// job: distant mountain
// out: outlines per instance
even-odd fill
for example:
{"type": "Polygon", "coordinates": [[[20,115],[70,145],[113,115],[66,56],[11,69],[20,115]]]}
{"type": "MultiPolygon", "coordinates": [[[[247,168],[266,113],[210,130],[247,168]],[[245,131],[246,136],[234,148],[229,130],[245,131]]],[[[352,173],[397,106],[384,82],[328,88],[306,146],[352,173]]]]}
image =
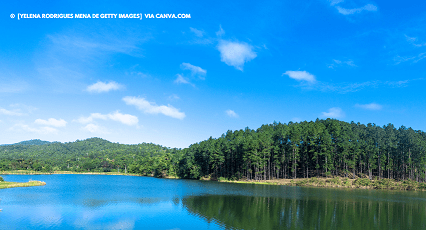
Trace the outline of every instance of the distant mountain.
{"type": "Polygon", "coordinates": [[[31,139],[33,140],[22,141],[18,143],[17,143],[13,145],[44,145],[53,143],[54,142],[44,141],[43,141],[39,139],[31,139]]]}

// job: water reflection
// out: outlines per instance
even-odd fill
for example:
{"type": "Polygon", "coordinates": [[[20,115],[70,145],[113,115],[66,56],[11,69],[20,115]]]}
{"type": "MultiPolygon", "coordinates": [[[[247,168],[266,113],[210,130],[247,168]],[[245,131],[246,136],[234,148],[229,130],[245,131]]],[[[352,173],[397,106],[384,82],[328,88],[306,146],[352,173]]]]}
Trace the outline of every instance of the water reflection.
{"type": "Polygon", "coordinates": [[[383,201],[366,200],[304,199],[288,199],[276,197],[263,197],[220,195],[189,196],[182,200],[182,204],[186,207],[188,211],[204,219],[209,222],[213,221],[221,223],[227,229],[364,229],[425,229],[426,223],[425,203],[421,202],[413,203],[407,203],[383,201]]]}
{"type": "Polygon", "coordinates": [[[152,205],[161,202],[168,201],[168,199],[162,198],[129,198],[125,199],[85,199],[80,202],[85,206],[93,208],[98,208],[104,206],[116,204],[125,203],[134,203],[144,205],[152,205]]]}
{"type": "MultiPolygon", "coordinates": [[[[347,229],[426,229],[426,193],[364,190],[349,190],[242,184],[236,184],[188,180],[172,180],[142,177],[85,175],[31,175],[32,179],[46,181],[48,185],[39,187],[6,189],[0,190],[0,208],[4,210],[0,214],[0,229],[183,229],[347,229]]],[[[8,175],[6,179],[12,181],[28,181],[29,176],[21,175],[8,175]]]]}

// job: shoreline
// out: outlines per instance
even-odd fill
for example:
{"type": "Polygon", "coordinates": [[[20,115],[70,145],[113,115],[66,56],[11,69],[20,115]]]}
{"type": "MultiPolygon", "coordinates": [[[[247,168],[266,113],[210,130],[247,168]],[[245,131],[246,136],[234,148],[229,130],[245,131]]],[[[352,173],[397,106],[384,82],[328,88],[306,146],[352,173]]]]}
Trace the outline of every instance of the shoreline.
{"type": "MultiPolygon", "coordinates": [[[[365,178],[351,179],[343,177],[318,178],[314,177],[310,178],[284,179],[261,180],[259,181],[240,179],[242,180],[213,179],[209,177],[205,178],[198,179],[204,181],[215,181],[225,183],[255,184],[264,185],[298,186],[303,187],[335,188],[354,189],[384,190],[417,191],[426,191],[426,182],[418,182],[410,180],[398,181],[391,179],[380,179],[372,180],[365,178]]],[[[14,171],[0,171],[0,175],[50,175],[54,174],[63,175],[67,174],[98,175],[110,175],[133,176],[138,176],[155,177],[152,175],[143,175],[131,173],[111,172],[83,172],[61,171],[55,171],[48,173],[23,170],[16,170],[14,171]]],[[[185,179],[175,176],[167,176],[163,177],[159,177],[157,178],[172,179],[185,179]]]]}
{"type": "Polygon", "coordinates": [[[56,174],[60,175],[67,174],[73,174],[100,175],[114,175],[133,176],[142,176],[142,175],[130,173],[109,172],[81,172],[63,171],[43,172],[39,172],[23,170],[18,170],[14,171],[0,171],[0,175],[49,175],[56,174]]]}
{"type": "Polygon", "coordinates": [[[38,186],[42,186],[46,185],[46,183],[41,181],[37,181],[21,182],[12,182],[2,181],[4,182],[0,182],[0,189],[14,188],[17,187],[29,187],[38,186]]]}
{"type": "Polygon", "coordinates": [[[262,181],[232,181],[224,180],[219,182],[237,183],[258,184],[276,185],[308,187],[325,188],[354,189],[380,190],[397,191],[426,191],[426,183],[418,182],[410,180],[401,181],[397,181],[392,179],[380,179],[372,180],[365,178],[351,179],[343,177],[320,178],[313,177],[311,178],[285,179],[277,179],[262,181]]]}

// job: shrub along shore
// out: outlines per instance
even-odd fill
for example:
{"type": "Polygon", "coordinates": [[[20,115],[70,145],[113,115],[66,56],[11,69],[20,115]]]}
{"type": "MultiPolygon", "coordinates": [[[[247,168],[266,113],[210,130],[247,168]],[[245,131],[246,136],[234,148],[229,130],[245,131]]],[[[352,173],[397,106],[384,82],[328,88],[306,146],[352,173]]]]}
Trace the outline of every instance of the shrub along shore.
{"type": "MultiPolygon", "coordinates": [[[[392,190],[422,191],[426,191],[426,183],[422,183],[411,180],[398,181],[391,179],[379,179],[377,178],[373,180],[366,178],[351,179],[343,177],[323,178],[311,177],[313,178],[286,179],[278,179],[254,181],[254,180],[248,181],[246,180],[234,181],[223,178],[216,179],[220,182],[236,183],[259,184],[275,185],[296,186],[312,187],[335,188],[369,189],[392,190]]],[[[200,180],[211,180],[208,178],[204,178],[200,180]]]]}
{"type": "MultiPolygon", "coordinates": [[[[309,178],[287,179],[257,180],[229,180],[222,177],[218,178],[204,177],[199,180],[214,181],[230,183],[260,184],[269,185],[301,186],[312,187],[337,188],[349,188],[370,189],[393,190],[422,191],[426,191],[426,182],[418,182],[411,180],[407,180],[399,181],[391,179],[380,179],[376,178],[372,180],[365,178],[350,179],[346,177],[339,177],[319,178],[315,177],[309,178]]],[[[83,172],[61,171],[55,171],[48,173],[39,172],[27,170],[16,170],[12,171],[0,171],[0,174],[5,175],[39,175],[62,174],[72,174],[95,175],[112,175],[135,176],[148,176],[152,177],[155,175],[143,175],[131,173],[107,172],[83,172]]],[[[5,182],[8,183],[20,184],[23,186],[11,186],[14,187],[23,187],[45,185],[45,182],[29,184],[30,182],[25,183],[5,182]]],[[[176,176],[163,176],[159,178],[176,179],[182,179],[176,176]]],[[[0,188],[5,188],[1,185],[0,183],[0,188]]],[[[31,181],[35,183],[40,181],[31,181]]]]}

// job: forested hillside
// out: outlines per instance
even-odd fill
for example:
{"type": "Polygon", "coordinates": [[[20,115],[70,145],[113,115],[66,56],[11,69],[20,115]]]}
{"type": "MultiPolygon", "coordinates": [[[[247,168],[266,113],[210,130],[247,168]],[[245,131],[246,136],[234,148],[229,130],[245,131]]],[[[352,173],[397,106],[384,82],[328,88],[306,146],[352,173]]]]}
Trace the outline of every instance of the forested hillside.
{"type": "Polygon", "coordinates": [[[273,178],[290,178],[338,175],[348,177],[373,177],[403,180],[408,178],[413,180],[424,181],[425,177],[426,157],[426,133],[402,126],[397,129],[391,124],[382,127],[371,124],[349,123],[332,119],[318,120],[314,122],[288,123],[289,124],[276,123],[264,125],[256,130],[249,129],[233,131],[229,131],[216,139],[212,138],[192,145],[188,148],[183,150],[182,158],[179,162],[179,175],[190,178],[197,178],[209,175],[236,179],[243,178],[259,180],[265,180],[273,178]]]}
{"type": "Polygon", "coordinates": [[[210,138],[183,149],[172,149],[153,144],[124,145],[97,138],[67,143],[58,142],[41,145],[24,145],[20,144],[0,146],[0,170],[9,170],[26,169],[47,172],[57,170],[83,172],[91,171],[98,172],[107,172],[114,171],[161,176],[169,175],[197,179],[202,177],[257,180],[266,180],[276,178],[325,177],[338,175],[351,178],[366,177],[371,179],[375,177],[402,180],[408,179],[425,182],[426,166],[426,133],[402,126],[396,129],[391,123],[382,127],[371,124],[349,123],[333,119],[321,120],[316,121],[284,124],[278,123],[263,125],[256,130],[247,128],[243,130],[229,131],[218,138],[210,138]]]}
{"type": "Polygon", "coordinates": [[[178,149],[172,149],[153,144],[144,143],[135,145],[129,145],[114,143],[98,138],[92,138],[82,141],[78,140],[74,142],[64,143],[57,142],[40,145],[15,144],[13,145],[0,146],[0,170],[4,171],[11,170],[31,170],[45,172],[57,171],[59,170],[66,171],[85,172],[89,171],[98,172],[131,172],[141,174],[148,174],[155,173],[156,170],[163,171],[163,167],[168,167],[167,163],[170,162],[170,155],[176,153],[178,149]],[[166,158],[168,162],[163,162],[166,158]]]}

